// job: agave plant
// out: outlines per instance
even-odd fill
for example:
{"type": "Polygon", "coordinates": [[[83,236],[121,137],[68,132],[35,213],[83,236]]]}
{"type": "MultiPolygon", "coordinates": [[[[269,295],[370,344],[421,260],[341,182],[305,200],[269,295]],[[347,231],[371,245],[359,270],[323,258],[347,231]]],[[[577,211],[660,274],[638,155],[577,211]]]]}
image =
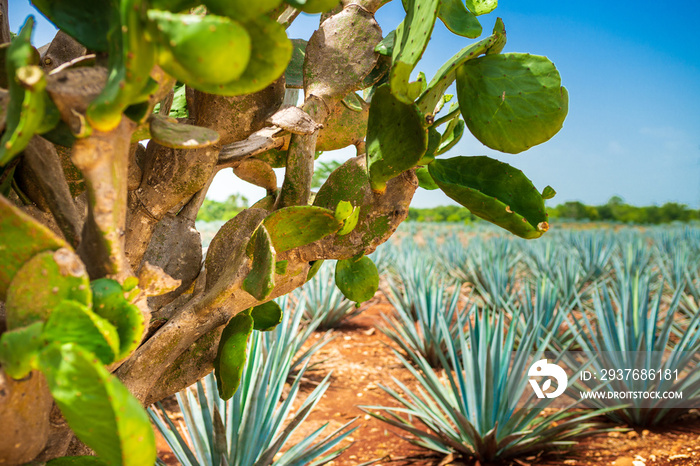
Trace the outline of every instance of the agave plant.
{"type": "Polygon", "coordinates": [[[608,274],[610,261],[615,249],[614,237],[599,231],[578,231],[571,233],[567,241],[578,253],[581,265],[584,272],[583,283],[592,282],[604,277],[608,274]]]}
{"type": "Polygon", "coordinates": [[[410,358],[414,354],[420,354],[434,367],[439,366],[446,353],[448,342],[458,337],[460,329],[464,327],[468,316],[466,305],[460,308],[459,303],[461,287],[456,285],[452,293],[448,291],[449,286],[432,275],[414,284],[404,283],[404,293],[402,294],[390,279],[386,297],[396,310],[391,317],[383,316],[387,326],[379,329],[400,347],[410,358]],[[448,324],[444,328],[437,323],[444,319],[448,324]]]}
{"type": "Polygon", "coordinates": [[[334,277],[335,260],[330,263],[325,263],[321,265],[316,275],[301,288],[295,290],[294,294],[303,304],[303,314],[306,321],[312,326],[321,330],[326,330],[338,327],[343,320],[350,318],[359,314],[362,310],[356,306],[354,302],[346,298],[335,284],[334,277]]]}
{"type": "MultiPolygon", "coordinates": [[[[652,289],[652,273],[634,273],[605,286],[594,294],[592,319],[582,312],[580,319],[571,319],[571,325],[579,330],[575,339],[581,350],[579,359],[592,363],[591,371],[599,376],[586,381],[580,380],[576,389],[610,392],[682,392],[682,399],[653,399],[641,397],[625,399],[626,407],[608,412],[607,416],[616,422],[640,426],[651,426],[673,421],[689,407],[700,406],[700,372],[697,367],[697,353],[700,349],[700,311],[696,305],[686,299],[691,318],[686,318],[678,311],[682,293],[678,288],[667,303],[663,298],[663,282],[652,289]],[[620,371],[621,376],[610,376],[611,370],[620,371]],[[608,384],[602,384],[600,378],[608,379],[608,384]]],[[[589,399],[584,401],[587,406],[596,407],[610,406],[609,400],[589,399]]]]}
{"type": "MultiPolygon", "coordinates": [[[[408,360],[396,352],[397,356],[418,382],[421,389],[415,391],[394,378],[395,383],[403,394],[387,386],[380,387],[400,403],[402,407],[364,406],[364,410],[374,417],[411,434],[410,441],[416,445],[441,453],[487,461],[492,461],[531,454],[542,450],[566,448],[574,444],[576,439],[600,429],[598,425],[590,420],[602,411],[575,411],[567,409],[548,414],[543,412],[556,398],[545,398],[534,401],[534,393],[528,386],[528,370],[533,358],[537,360],[541,358],[549,337],[533,352],[536,341],[534,329],[541,325],[532,318],[525,321],[516,317],[509,325],[503,312],[481,312],[465,333],[460,329],[458,338],[449,341],[447,357],[441,356],[448,368],[441,377],[421,354],[414,352],[408,360]],[[524,326],[518,331],[511,331],[513,326],[524,326]],[[518,343],[515,335],[522,335],[522,340],[518,343]]],[[[447,322],[441,318],[439,324],[445,329],[447,322]]]]}
{"type": "Polygon", "coordinates": [[[303,342],[301,333],[296,333],[289,339],[289,326],[283,323],[274,331],[269,333],[280,338],[270,338],[259,332],[253,332],[239,389],[230,400],[224,401],[218,397],[214,375],[210,374],[197,384],[176,394],[177,400],[185,420],[184,439],[161,406],[148,409],[152,419],[180,462],[186,466],[210,466],[319,465],[327,463],[342,453],[350,444],[336,448],[356,428],[349,428],[352,421],[329,433],[323,434],[327,424],[316,430],[279,455],[280,451],[321,398],[329,386],[330,374],[311,392],[289,420],[308,362],[304,363],[291,382],[288,393],[285,393],[285,384],[292,370],[296,350],[303,342]]]}

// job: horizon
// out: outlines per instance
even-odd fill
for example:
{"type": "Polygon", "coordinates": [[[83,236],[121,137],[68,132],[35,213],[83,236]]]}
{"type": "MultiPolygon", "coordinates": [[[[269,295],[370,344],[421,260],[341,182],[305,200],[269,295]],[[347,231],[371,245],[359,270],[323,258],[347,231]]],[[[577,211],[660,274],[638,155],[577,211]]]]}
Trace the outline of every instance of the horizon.
{"type": "MultiPolygon", "coordinates": [[[[461,141],[442,158],[463,155],[488,155],[522,169],[539,190],[550,184],[559,194],[546,205],[551,206],[578,200],[587,205],[604,205],[612,196],[619,196],[629,205],[646,206],[675,202],[693,208],[700,208],[700,141],[696,133],[700,124],[700,92],[695,84],[700,81],[700,50],[694,37],[694,20],[700,12],[700,4],[684,0],[679,8],[661,10],[649,2],[638,2],[569,4],[547,0],[526,2],[502,1],[493,13],[479,17],[485,36],[489,34],[497,17],[502,17],[509,37],[504,52],[527,52],[547,56],[555,63],[570,96],[569,113],[561,131],[549,141],[518,155],[505,154],[488,149],[466,131],[461,141]]],[[[439,66],[459,50],[474,41],[451,34],[438,20],[430,43],[413,76],[423,70],[429,80],[439,66]]],[[[9,7],[10,28],[16,33],[29,13],[38,18],[33,42],[38,46],[50,42],[56,29],[24,0],[11,0],[9,7]]],[[[217,174],[207,197],[220,201],[235,193],[240,193],[253,201],[264,196],[264,190],[238,180],[229,169],[217,174]]],[[[385,35],[399,24],[403,16],[400,2],[394,1],[381,8],[375,15],[385,35]]],[[[410,206],[420,208],[457,204],[440,191],[426,191],[419,187],[410,206]]],[[[301,14],[288,30],[289,37],[308,39],[317,26],[319,15],[301,14]]],[[[345,160],[356,153],[353,147],[325,153],[319,160],[345,160]]],[[[276,170],[281,184],[283,170],[276,170]]]]}

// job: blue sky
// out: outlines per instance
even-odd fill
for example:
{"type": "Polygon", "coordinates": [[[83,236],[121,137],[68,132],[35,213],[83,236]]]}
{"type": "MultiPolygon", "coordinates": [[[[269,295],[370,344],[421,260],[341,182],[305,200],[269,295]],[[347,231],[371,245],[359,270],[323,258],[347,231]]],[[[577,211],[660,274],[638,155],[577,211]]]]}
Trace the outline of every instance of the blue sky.
{"type": "MultiPolygon", "coordinates": [[[[700,2],[687,0],[664,4],[645,0],[612,2],[591,1],[502,0],[494,13],[480,17],[485,36],[489,34],[497,16],[504,20],[508,39],[504,52],[526,52],[548,56],[557,66],[570,95],[569,114],[562,130],[548,142],[517,155],[502,154],[488,149],[467,133],[447,157],[461,155],[490,155],[522,169],[539,189],[549,184],[559,193],[550,203],[578,200],[590,204],[602,204],[615,194],[632,204],[643,205],[679,202],[696,208],[700,207],[700,47],[696,23],[700,16],[700,2]]],[[[417,69],[425,72],[429,79],[439,66],[472,40],[452,35],[438,20],[430,45],[417,69]]],[[[261,190],[234,188],[243,184],[227,170],[217,176],[209,197],[222,200],[235,189],[253,201],[265,194],[261,190]]],[[[400,2],[395,0],[377,12],[377,19],[385,34],[398,26],[403,14],[400,2]]],[[[289,37],[308,38],[318,24],[318,17],[301,15],[289,29],[289,37]]],[[[418,190],[413,205],[426,206],[454,203],[439,191],[418,190]]],[[[31,11],[25,0],[10,0],[11,29],[15,32],[31,11]]],[[[55,30],[40,20],[35,36],[35,44],[41,45],[49,41],[55,30]]],[[[345,159],[353,154],[354,149],[323,154],[327,158],[345,159]]]]}

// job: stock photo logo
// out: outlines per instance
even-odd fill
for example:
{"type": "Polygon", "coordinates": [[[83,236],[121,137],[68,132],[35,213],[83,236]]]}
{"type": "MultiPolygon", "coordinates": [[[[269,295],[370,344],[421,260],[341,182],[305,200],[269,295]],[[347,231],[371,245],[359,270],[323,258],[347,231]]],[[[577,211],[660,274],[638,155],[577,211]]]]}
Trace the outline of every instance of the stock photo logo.
{"type": "Polygon", "coordinates": [[[546,359],[541,359],[532,364],[528,370],[529,382],[538,398],[554,398],[563,394],[568,384],[568,377],[565,371],[559,365],[552,363],[548,363],[546,359]],[[531,377],[547,377],[541,387],[537,381],[531,377]],[[556,382],[556,390],[552,392],[547,392],[552,384],[552,377],[556,382]]]}

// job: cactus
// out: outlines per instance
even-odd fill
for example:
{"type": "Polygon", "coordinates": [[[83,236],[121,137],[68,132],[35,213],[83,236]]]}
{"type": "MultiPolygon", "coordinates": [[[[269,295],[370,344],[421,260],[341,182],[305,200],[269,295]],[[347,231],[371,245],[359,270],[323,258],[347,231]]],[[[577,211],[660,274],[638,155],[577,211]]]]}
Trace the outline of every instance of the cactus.
{"type": "Polygon", "coordinates": [[[263,223],[270,235],[274,250],[280,253],[311,243],[338,231],[342,227],[343,223],[335,218],[333,211],[324,208],[313,206],[292,206],[277,210],[268,216],[263,223]]]}
{"type": "Polygon", "coordinates": [[[149,75],[155,62],[155,45],[145,38],[145,30],[146,0],[121,0],[119,7],[119,22],[113,20],[108,34],[109,40],[109,64],[110,72],[108,80],[102,92],[89,106],[86,113],[87,122],[94,128],[103,132],[111,131],[119,125],[124,111],[131,105],[145,102],[153,90],[154,81],[150,80],[149,75]]]}
{"type": "Polygon", "coordinates": [[[69,246],[48,229],[13,205],[5,197],[0,196],[0,246],[0,265],[0,299],[5,300],[8,287],[19,269],[29,260],[41,251],[54,250],[69,246]]]}
{"type": "Polygon", "coordinates": [[[498,4],[498,0],[465,0],[466,5],[469,10],[476,16],[487,14],[491,12],[496,8],[498,4]]]}
{"type": "Polygon", "coordinates": [[[461,36],[472,38],[476,38],[480,36],[482,31],[481,25],[472,12],[467,9],[461,0],[440,0],[438,12],[438,16],[448,29],[452,32],[461,36]]]}
{"type": "Polygon", "coordinates": [[[558,71],[546,57],[516,53],[487,55],[467,62],[456,70],[458,99],[462,109],[470,109],[464,113],[467,126],[475,137],[488,147],[507,153],[519,153],[549,139],[561,129],[568,110],[568,93],[561,83],[558,71]]]}
{"type": "Polygon", "coordinates": [[[205,16],[180,14],[150,9],[148,15],[151,33],[158,44],[157,62],[165,71],[179,80],[195,87],[200,83],[211,85],[223,85],[240,78],[249,63],[251,52],[251,38],[244,26],[237,21],[224,16],[209,15],[205,16]]]}
{"type": "Polygon", "coordinates": [[[119,339],[119,348],[115,360],[120,360],[131,354],[140,343],[145,329],[145,323],[142,313],[136,306],[125,299],[125,291],[117,281],[107,278],[95,280],[90,284],[93,298],[93,312],[103,318],[116,328],[119,339]]]}
{"type": "Polygon", "coordinates": [[[36,255],[26,262],[16,273],[7,290],[6,303],[6,320],[8,329],[13,329],[39,321],[45,321],[53,309],[65,300],[73,300],[90,307],[92,300],[89,285],[89,279],[82,263],[73,252],[66,248],[62,248],[55,251],[45,251],[36,255]]]}
{"type": "Polygon", "coordinates": [[[379,281],[379,277],[377,269],[375,265],[369,257],[364,256],[359,258],[354,258],[337,261],[335,272],[335,283],[347,299],[360,303],[366,301],[372,298],[378,289],[379,281]]]}
{"type": "Polygon", "coordinates": [[[265,226],[261,224],[258,228],[251,239],[249,247],[253,248],[252,261],[252,269],[243,281],[242,289],[260,301],[268,297],[275,286],[275,281],[276,255],[275,250],[272,245],[272,240],[265,226]]]}
{"type": "Polygon", "coordinates": [[[436,160],[428,166],[430,174],[441,190],[454,200],[466,207],[475,215],[485,219],[523,238],[530,239],[539,237],[548,230],[547,216],[544,206],[544,199],[522,172],[507,164],[485,156],[475,157],[456,157],[444,160],[436,160]]]}
{"type": "Polygon", "coordinates": [[[233,167],[233,171],[236,176],[241,179],[257,186],[264,188],[269,194],[274,193],[277,189],[277,181],[275,173],[269,165],[263,161],[258,159],[251,158],[243,161],[239,164],[233,167]]]}
{"type": "Polygon", "coordinates": [[[78,438],[96,452],[99,457],[109,464],[118,464],[131,466],[153,464],[156,457],[155,437],[149,423],[147,414],[138,401],[122,384],[101,365],[95,361],[94,355],[73,344],[60,344],[53,343],[45,348],[39,356],[40,364],[56,404],[78,438]],[[100,419],[97,424],[92,419],[100,419]]]}
{"type": "Polygon", "coordinates": [[[253,319],[246,310],[232,317],[221,336],[214,364],[215,374],[219,395],[222,399],[227,400],[233,396],[238,388],[247,356],[247,347],[249,338],[254,326],[253,319]]]}
{"type": "Polygon", "coordinates": [[[283,313],[282,308],[274,301],[269,301],[255,307],[251,310],[251,316],[254,322],[254,329],[260,331],[270,331],[275,329],[278,324],[282,321],[283,313]]]}
{"type": "Polygon", "coordinates": [[[420,167],[416,169],[416,175],[418,179],[420,187],[427,190],[434,190],[440,188],[435,182],[429,172],[428,167],[420,167]]]}
{"type": "Polygon", "coordinates": [[[435,75],[428,84],[426,89],[421,95],[416,102],[421,112],[425,114],[432,114],[447,89],[456,80],[456,75],[455,70],[464,63],[468,61],[476,58],[483,54],[487,54],[500,53],[504,46],[506,41],[506,35],[504,25],[500,18],[498,18],[493,29],[492,35],[480,41],[465,47],[439,68],[435,75]]]}
{"type": "Polygon", "coordinates": [[[268,86],[283,74],[292,56],[292,43],[287,37],[285,29],[275,21],[263,16],[259,16],[242,24],[250,37],[251,50],[250,58],[242,74],[236,79],[229,82],[215,84],[204,82],[187,82],[191,87],[207,93],[230,96],[254,93],[260,91],[268,86]]]}
{"type": "MultiPolygon", "coordinates": [[[[42,70],[38,65],[38,57],[30,42],[34,21],[33,17],[29,16],[19,33],[11,42],[6,52],[5,65],[5,70],[8,76],[10,99],[7,109],[5,131],[0,140],[0,166],[5,165],[25,148],[34,134],[40,131],[44,117],[46,105],[45,89],[46,85],[46,79],[42,70]]],[[[42,128],[46,130],[51,128],[42,128]]]]}
{"type": "Polygon", "coordinates": [[[31,371],[38,368],[38,356],[39,352],[44,345],[44,341],[41,337],[44,326],[43,322],[39,321],[27,326],[21,327],[14,330],[3,333],[0,337],[0,363],[5,374],[12,378],[17,380],[25,378],[31,371]]]}
{"type": "Polygon", "coordinates": [[[178,123],[176,119],[155,114],[149,117],[149,126],[151,139],[166,147],[178,149],[192,149],[203,148],[215,144],[219,141],[219,136],[217,132],[210,129],[192,125],[178,123]]]}
{"type": "Polygon", "coordinates": [[[339,0],[285,0],[286,3],[306,13],[311,14],[322,13],[332,9],[339,4],[339,0]]]}
{"type": "Polygon", "coordinates": [[[115,361],[120,353],[120,339],[116,328],[110,322],[96,314],[83,304],[75,301],[63,301],[53,309],[46,322],[42,335],[47,343],[74,343],[95,354],[102,364],[109,364],[115,361]]]}
{"type": "Polygon", "coordinates": [[[114,19],[119,13],[115,6],[116,2],[109,0],[32,0],[32,4],[58,27],[89,49],[94,51],[105,52],[109,50],[108,32],[112,26],[114,19]]]}
{"type": "Polygon", "coordinates": [[[303,89],[303,65],[305,57],[307,41],[303,39],[291,39],[293,47],[292,56],[285,72],[285,83],[287,88],[292,89],[303,89]]]}
{"type": "Polygon", "coordinates": [[[246,21],[264,14],[276,8],[281,2],[281,0],[264,0],[253,2],[245,0],[204,0],[203,3],[207,8],[207,10],[215,15],[221,15],[230,17],[239,21],[246,21]]]}
{"type": "Polygon", "coordinates": [[[366,145],[369,163],[369,171],[371,187],[374,191],[383,192],[388,180],[409,169],[416,165],[425,153],[428,146],[428,135],[418,108],[413,102],[407,104],[401,101],[393,94],[388,85],[382,85],[376,91],[373,98],[368,121],[366,145]]]}

